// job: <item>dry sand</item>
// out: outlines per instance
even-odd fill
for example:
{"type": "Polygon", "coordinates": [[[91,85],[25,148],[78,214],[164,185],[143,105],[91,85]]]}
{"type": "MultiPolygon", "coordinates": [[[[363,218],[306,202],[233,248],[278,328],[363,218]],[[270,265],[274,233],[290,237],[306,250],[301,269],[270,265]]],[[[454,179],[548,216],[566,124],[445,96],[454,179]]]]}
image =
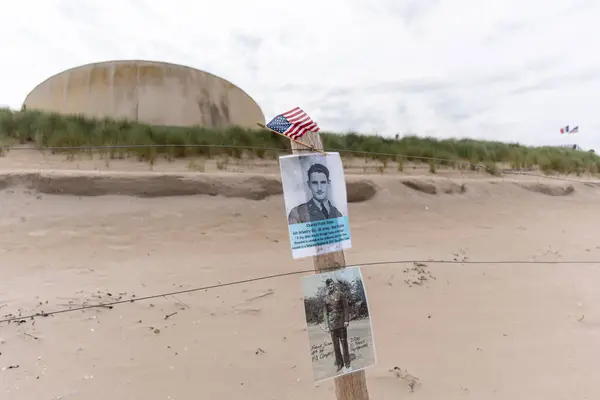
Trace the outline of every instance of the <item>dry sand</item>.
{"type": "MultiPolygon", "coordinates": [[[[0,315],[58,310],[86,302],[130,298],[312,268],[311,259],[292,262],[277,171],[257,176],[193,174],[180,170],[175,178],[141,171],[136,175],[97,171],[95,177],[78,172],[22,171],[23,165],[0,157],[0,222],[0,315]],[[176,189],[180,184],[206,195],[160,197],[161,181],[176,189]]],[[[118,305],[111,309],[92,309],[0,325],[0,391],[2,399],[257,399],[335,399],[332,381],[314,387],[299,275],[291,276],[118,305]]],[[[371,310],[378,365],[366,371],[371,399],[600,399],[600,389],[596,382],[600,368],[600,265],[582,264],[432,264],[417,267],[409,263],[367,266],[362,269],[371,310]]],[[[376,174],[349,177],[358,193],[374,188],[373,196],[357,196],[349,206],[354,247],[346,252],[348,264],[393,260],[600,260],[600,188],[594,185],[538,180],[459,176],[452,179],[376,174]]],[[[32,161],[30,168],[46,169],[32,161]]]]}

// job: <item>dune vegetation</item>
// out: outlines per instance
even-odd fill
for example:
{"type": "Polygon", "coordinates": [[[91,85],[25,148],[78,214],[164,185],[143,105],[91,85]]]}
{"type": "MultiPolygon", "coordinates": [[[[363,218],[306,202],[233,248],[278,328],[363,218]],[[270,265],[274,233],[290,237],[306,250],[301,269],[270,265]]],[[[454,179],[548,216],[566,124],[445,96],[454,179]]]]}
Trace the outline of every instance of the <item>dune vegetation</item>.
{"type": "MultiPolygon", "coordinates": [[[[5,146],[0,155],[14,145],[31,144],[38,148],[53,147],[64,148],[50,150],[55,153],[73,154],[83,152],[101,153],[110,158],[136,157],[141,161],[153,163],[161,156],[169,159],[196,156],[211,158],[222,155],[238,158],[247,157],[274,159],[279,155],[289,153],[289,140],[267,130],[255,129],[251,130],[235,127],[224,129],[209,129],[201,127],[179,127],[153,126],[122,120],[85,118],[81,116],[62,116],[58,114],[35,111],[0,109],[0,146],[5,146]],[[69,149],[65,147],[79,147],[83,146],[113,146],[105,149],[69,149]]],[[[406,136],[398,138],[385,138],[378,136],[353,133],[339,133],[321,132],[325,150],[338,151],[344,155],[379,160],[386,166],[391,162],[397,163],[398,169],[402,170],[404,162],[428,162],[433,173],[438,166],[476,169],[478,164],[492,173],[498,169],[530,170],[539,169],[548,174],[598,174],[600,170],[600,157],[592,152],[553,147],[529,147],[514,143],[465,139],[437,139],[429,137],[406,136]]]]}

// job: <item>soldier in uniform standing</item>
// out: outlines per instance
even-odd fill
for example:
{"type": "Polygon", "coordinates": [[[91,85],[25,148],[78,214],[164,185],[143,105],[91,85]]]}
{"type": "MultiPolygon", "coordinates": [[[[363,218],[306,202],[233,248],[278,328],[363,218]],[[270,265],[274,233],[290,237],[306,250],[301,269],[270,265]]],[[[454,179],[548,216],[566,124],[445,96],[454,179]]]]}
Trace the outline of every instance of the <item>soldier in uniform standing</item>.
{"type": "Polygon", "coordinates": [[[330,333],[333,344],[335,357],[335,362],[338,372],[343,368],[345,372],[349,372],[351,368],[347,330],[349,323],[349,305],[348,300],[344,292],[337,287],[332,278],[326,279],[327,294],[324,300],[324,306],[323,310],[324,320],[330,333]]]}

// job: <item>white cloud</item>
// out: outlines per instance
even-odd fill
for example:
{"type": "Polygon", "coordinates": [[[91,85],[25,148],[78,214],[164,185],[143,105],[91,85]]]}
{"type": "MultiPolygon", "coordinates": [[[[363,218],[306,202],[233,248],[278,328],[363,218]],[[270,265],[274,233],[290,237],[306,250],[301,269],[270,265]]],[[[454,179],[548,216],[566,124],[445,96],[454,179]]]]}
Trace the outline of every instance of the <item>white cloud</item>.
{"type": "Polygon", "coordinates": [[[386,135],[409,132],[445,137],[462,136],[519,141],[529,144],[579,143],[582,147],[600,149],[600,121],[596,119],[600,88],[600,57],[595,46],[600,33],[600,3],[592,0],[488,0],[309,0],[299,3],[265,0],[250,2],[239,0],[158,2],[151,0],[104,1],[38,0],[19,2],[12,0],[3,6],[0,22],[5,60],[0,66],[0,101],[18,109],[26,95],[37,83],[62,70],[90,62],[117,59],[150,59],[183,64],[216,74],[240,86],[258,101],[268,118],[299,104],[326,130],[376,132],[386,135]],[[580,126],[580,134],[567,137],[559,135],[559,128],[567,124],[580,126]]]}

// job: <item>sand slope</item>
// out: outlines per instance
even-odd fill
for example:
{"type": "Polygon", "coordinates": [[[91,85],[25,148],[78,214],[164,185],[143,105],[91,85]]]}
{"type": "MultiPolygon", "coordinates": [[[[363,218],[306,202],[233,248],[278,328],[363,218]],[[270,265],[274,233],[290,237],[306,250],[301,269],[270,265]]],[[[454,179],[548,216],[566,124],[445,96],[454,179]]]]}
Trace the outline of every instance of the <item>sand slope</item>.
{"type": "MultiPolygon", "coordinates": [[[[77,170],[59,170],[41,171],[19,170],[5,170],[0,172],[0,189],[15,187],[22,187],[42,193],[87,196],[119,195],[141,197],[162,197],[199,195],[218,196],[260,200],[283,193],[280,176],[276,174],[255,175],[250,173],[141,172],[77,170]]],[[[500,179],[489,178],[485,179],[469,177],[458,179],[433,176],[412,177],[392,176],[356,176],[350,175],[346,179],[348,202],[367,201],[376,195],[380,190],[396,192],[400,184],[410,189],[430,195],[443,194],[465,194],[470,186],[478,188],[487,184],[512,183],[524,189],[537,193],[553,196],[569,195],[575,191],[575,185],[584,188],[600,188],[600,182],[578,182],[514,176],[500,179]]]]}
{"type": "MultiPolygon", "coordinates": [[[[0,244],[0,315],[54,310],[81,303],[145,295],[311,268],[311,260],[291,261],[279,180],[274,176],[176,174],[176,178],[147,173],[143,175],[97,173],[91,178],[73,173],[12,171],[0,178],[0,244]],[[206,195],[156,197],[173,193],[206,195]]],[[[70,313],[0,326],[0,368],[19,367],[0,371],[0,391],[4,399],[187,399],[191,398],[300,399],[334,399],[332,383],[313,386],[299,275],[120,305],[113,308],[70,313]]],[[[596,379],[600,364],[600,293],[597,289],[600,271],[597,265],[431,264],[420,268],[408,263],[363,267],[371,309],[378,365],[367,372],[372,399],[599,399],[600,395],[596,379]]],[[[600,260],[598,235],[600,188],[584,184],[501,178],[452,180],[427,177],[402,178],[369,176],[349,178],[349,185],[367,185],[374,195],[349,205],[354,248],[346,253],[349,264],[401,259],[512,260],[600,260]]]]}

